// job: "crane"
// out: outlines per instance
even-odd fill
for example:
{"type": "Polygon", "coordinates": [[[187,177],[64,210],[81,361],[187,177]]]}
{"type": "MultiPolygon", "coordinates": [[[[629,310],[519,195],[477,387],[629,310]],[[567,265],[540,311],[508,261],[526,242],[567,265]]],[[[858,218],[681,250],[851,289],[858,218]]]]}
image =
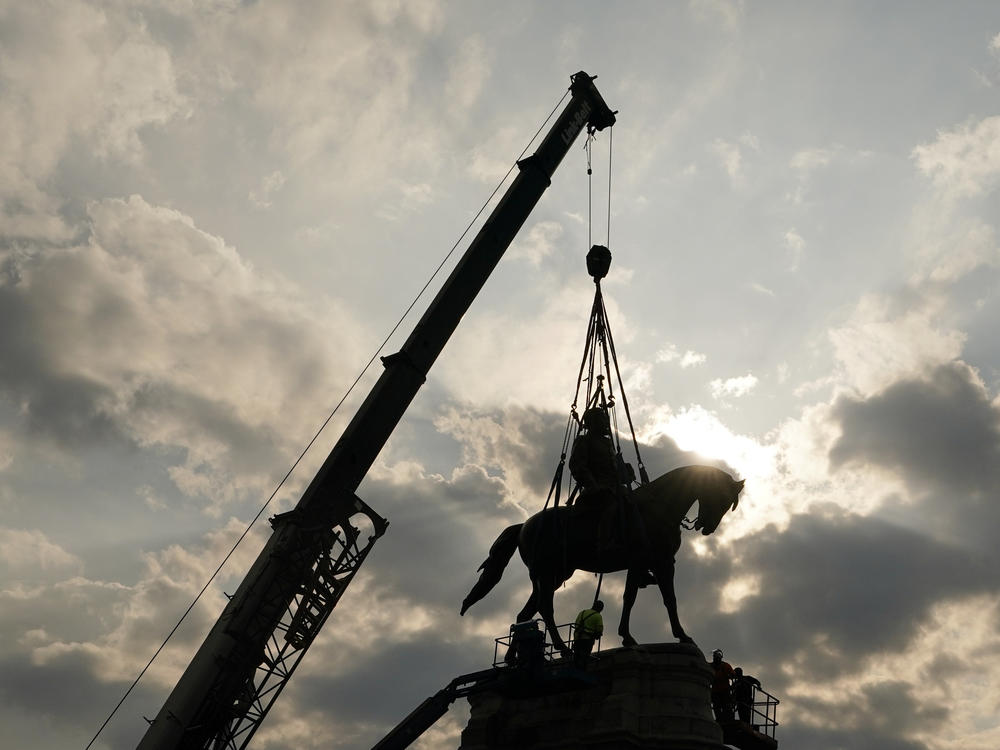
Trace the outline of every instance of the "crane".
{"type": "Polygon", "coordinates": [[[609,109],[587,72],[571,75],[570,99],[533,154],[518,162],[518,174],[399,351],[382,359],[384,370],[292,511],[271,518],[272,534],[140,741],[138,750],[231,749],[245,748],[379,537],[389,524],[355,493],[462,318],[547,187],[555,170],[583,128],[596,132],[615,124],[615,112],[609,109]],[[374,532],[365,541],[350,520],[360,514],[368,518],[374,532]]]}

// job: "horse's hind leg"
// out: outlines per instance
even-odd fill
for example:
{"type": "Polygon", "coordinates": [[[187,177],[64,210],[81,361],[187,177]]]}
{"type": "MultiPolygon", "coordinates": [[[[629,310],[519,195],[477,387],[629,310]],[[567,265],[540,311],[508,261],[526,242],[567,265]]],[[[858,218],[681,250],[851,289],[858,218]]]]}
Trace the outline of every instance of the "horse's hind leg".
{"type": "Polygon", "coordinates": [[[529,621],[538,611],[537,598],[537,585],[533,580],[533,590],[522,610],[517,615],[515,620],[519,623],[529,621]]]}
{"type": "Polygon", "coordinates": [[[674,587],[674,565],[672,561],[668,564],[663,565],[654,570],[668,614],[673,634],[681,643],[694,643],[693,639],[687,635],[680,623],[677,608],[677,604],[674,587]]]}
{"type": "Polygon", "coordinates": [[[639,579],[645,572],[630,568],[627,573],[623,601],[621,618],[618,630],[618,634],[622,637],[623,646],[629,647],[638,645],[635,640],[631,635],[629,627],[631,610],[636,600],[639,587],[639,579]]]}
{"type": "Polygon", "coordinates": [[[546,625],[553,647],[559,651],[564,657],[569,657],[570,653],[559,633],[554,617],[554,606],[553,602],[555,589],[564,581],[546,576],[539,580],[536,589],[536,602],[540,613],[546,625]]]}

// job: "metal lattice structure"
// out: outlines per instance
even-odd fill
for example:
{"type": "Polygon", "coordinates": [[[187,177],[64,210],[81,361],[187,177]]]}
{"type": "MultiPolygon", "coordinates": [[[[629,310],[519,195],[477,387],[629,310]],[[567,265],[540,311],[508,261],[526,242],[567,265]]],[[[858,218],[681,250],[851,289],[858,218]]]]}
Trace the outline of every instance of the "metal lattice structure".
{"type": "MultiPolygon", "coordinates": [[[[292,551],[292,567],[300,569],[308,565],[311,569],[285,609],[284,613],[265,644],[264,653],[251,678],[247,680],[233,705],[234,717],[216,737],[212,744],[212,750],[243,750],[248,744],[356,574],[375,543],[385,532],[389,523],[358,498],[354,498],[358,508],[371,521],[373,532],[362,544],[360,531],[347,519],[336,527],[315,529],[316,541],[323,551],[315,560],[310,553],[313,547],[292,551]]],[[[274,528],[294,520],[296,510],[270,519],[274,528]]]]}

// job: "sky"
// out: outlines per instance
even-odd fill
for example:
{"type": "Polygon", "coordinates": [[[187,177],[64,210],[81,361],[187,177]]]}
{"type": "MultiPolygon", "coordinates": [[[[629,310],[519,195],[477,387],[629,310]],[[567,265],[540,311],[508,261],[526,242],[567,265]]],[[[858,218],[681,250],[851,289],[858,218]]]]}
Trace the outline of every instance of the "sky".
{"type": "MultiPolygon", "coordinates": [[[[515,559],[497,589],[460,619],[458,608],[498,532],[541,508],[557,462],[594,290],[583,260],[591,241],[607,241],[615,259],[603,289],[646,466],[654,476],[690,462],[725,466],[747,484],[739,506],[710,538],[686,534],[676,565],[682,623],[706,653],[718,647],[778,697],[781,746],[858,750],[982,750],[1000,745],[1000,566],[994,537],[1000,525],[1000,294],[1000,4],[985,2],[510,2],[108,2],[0,0],[0,613],[0,718],[6,747],[83,748],[310,440],[581,69],[591,73],[619,123],[594,141],[591,206],[582,140],[577,142],[358,491],[390,524],[253,743],[262,750],[369,747],[415,706],[456,676],[483,668],[529,591],[524,567],[515,559]]],[[[267,536],[258,522],[93,746],[105,750],[133,747],[267,536]]],[[[291,508],[379,373],[371,368],[276,495],[265,516],[291,508]]],[[[631,625],[640,643],[672,641],[658,595],[642,592],[631,625]]],[[[580,574],[556,594],[556,620],[568,623],[593,595],[594,577],[580,574]]],[[[417,746],[453,749],[469,710],[459,703],[417,746]]],[[[618,619],[623,574],[604,580],[609,632],[618,619]]],[[[382,353],[396,351],[417,318],[410,314],[382,353]]],[[[423,311],[442,275],[414,307],[423,311]]]]}

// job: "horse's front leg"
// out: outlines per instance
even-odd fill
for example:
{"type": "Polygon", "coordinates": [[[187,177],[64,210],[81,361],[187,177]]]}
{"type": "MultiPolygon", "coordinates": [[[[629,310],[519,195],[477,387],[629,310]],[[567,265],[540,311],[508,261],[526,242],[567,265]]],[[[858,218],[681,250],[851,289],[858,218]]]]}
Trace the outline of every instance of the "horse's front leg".
{"type": "Polygon", "coordinates": [[[630,614],[636,599],[639,587],[640,571],[633,568],[629,568],[627,574],[623,598],[623,602],[621,618],[618,630],[618,634],[622,639],[623,646],[628,647],[636,646],[637,643],[630,633],[630,614]]]}
{"type": "Polygon", "coordinates": [[[687,635],[680,623],[678,615],[676,598],[674,588],[674,564],[672,560],[654,570],[664,603],[667,609],[673,635],[682,643],[694,643],[693,639],[687,635]]]}

